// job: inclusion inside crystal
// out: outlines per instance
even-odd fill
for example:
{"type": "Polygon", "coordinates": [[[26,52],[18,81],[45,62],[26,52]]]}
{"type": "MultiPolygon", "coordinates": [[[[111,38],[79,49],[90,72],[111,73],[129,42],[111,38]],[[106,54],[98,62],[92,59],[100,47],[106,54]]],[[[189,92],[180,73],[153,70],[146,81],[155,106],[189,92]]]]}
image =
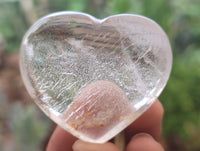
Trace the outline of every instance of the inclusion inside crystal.
{"type": "Polygon", "coordinates": [[[78,131],[89,139],[99,140],[103,140],[110,135],[115,135],[117,130],[127,126],[127,122],[129,122],[136,118],[134,114],[134,111],[130,102],[123,91],[119,87],[112,83],[107,81],[98,81],[90,84],[83,89],[79,95],[75,98],[73,102],[70,106],[70,108],[63,113],[63,119],[69,127],[78,131]]]}
{"type": "Polygon", "coordinates": [[[166,35],[162,29],[153,21],[144,17],[135,15],[121,15],[111,16],[103,20],[99,20],[86,14],[73,12],[62,12],[49,15],[36,22],[29,30],[26,34],[21,45],[20,60],[20,68],[25,85],[29,93],[41,109],[52,119],[62,127],[84,141],[99,143],[106,142],[126,127],[145,111],[146,111],[159,95],[165,86],[170,74],[172,62],[172,55],[170,45],[166,35]]]}

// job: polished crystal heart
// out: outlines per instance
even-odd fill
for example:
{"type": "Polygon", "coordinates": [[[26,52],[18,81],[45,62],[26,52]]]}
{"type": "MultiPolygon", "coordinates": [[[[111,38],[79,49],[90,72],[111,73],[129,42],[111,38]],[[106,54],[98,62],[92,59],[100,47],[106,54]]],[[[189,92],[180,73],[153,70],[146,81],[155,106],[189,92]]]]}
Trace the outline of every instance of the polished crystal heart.
{"type": "Polygon", "coordinates": [[[62,127],[79,138],[85,141],[97,143],[102,143],[107,141],[125,128],[149,108],[159,95],[166,84],[169,77],[172,63],[172,54],[168,38],[160,26],[150,19],[141,16],[128,14],[111,16],[102,20],[97,19],[89,15],[75,12],[62,12],[49,15],[39,20],[32,26],[26,34],[21,45],[20,62],[21,73],[26,87],[29,93],[40,108],[53,120],[62,127]]]}

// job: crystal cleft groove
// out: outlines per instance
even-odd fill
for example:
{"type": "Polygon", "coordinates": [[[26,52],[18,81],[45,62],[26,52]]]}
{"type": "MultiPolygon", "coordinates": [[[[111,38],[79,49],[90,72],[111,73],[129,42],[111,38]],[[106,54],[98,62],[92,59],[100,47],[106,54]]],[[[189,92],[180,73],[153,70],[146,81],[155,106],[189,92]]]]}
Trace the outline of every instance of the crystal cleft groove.
{"type": "Polygon", "coordinates": [[[74,135],[86,141],[98,143],[102,143],[108,140],[125,128],[150,107],[150,106],[159,95],[166,84],[170,74],[172,62],[172,55],[170,45],[166,35],[159,25],[147,18],[141,16],[128,14],[111,16],[103,20],[99,20],[89,15],[75,12],[60,12],[43,17],[33,25],[26,34],[21,45],[20,60],[20,68],[25,85],[29,93],[42,110],[59,125],[70,132],[74,135]],[[95,89],[97,85],[101,85],[98,92],[90,90],[90,86],[95,89]],[[111,101],[103,99],[106,95],[111,101]],[[79,97],[86,101],[81,102],[79,97]],[[91,92],[91,94],[87,94],[86,90],[91,92]],[[116,99],[121,97],[121,100],[116,99]]]}

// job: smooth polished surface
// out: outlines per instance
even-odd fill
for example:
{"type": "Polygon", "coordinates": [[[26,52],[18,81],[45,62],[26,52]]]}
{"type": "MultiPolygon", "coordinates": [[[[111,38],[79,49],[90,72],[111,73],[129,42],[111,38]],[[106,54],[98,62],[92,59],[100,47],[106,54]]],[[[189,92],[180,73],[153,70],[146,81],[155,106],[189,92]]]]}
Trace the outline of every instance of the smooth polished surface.
{"type": "Polygon", "coordinates": [[[22,76],[26,87],[29,93],[42,110],[52,119],[62,127],[82,140],[97,143],[103,143],[110,139],[125,128],[150,107],[150,106],[159,95],[166,84],[170,74],[172,63],[172,54],[168,38],[160,26],[150,19],[141,16],[128,14],[112,16],[102,20],[97,19],[89,15],[75,12],[61,12],[49,15],[37,21],[29,30],[26,34],[21,45],[20,60],[20,67],[22,76]]]}

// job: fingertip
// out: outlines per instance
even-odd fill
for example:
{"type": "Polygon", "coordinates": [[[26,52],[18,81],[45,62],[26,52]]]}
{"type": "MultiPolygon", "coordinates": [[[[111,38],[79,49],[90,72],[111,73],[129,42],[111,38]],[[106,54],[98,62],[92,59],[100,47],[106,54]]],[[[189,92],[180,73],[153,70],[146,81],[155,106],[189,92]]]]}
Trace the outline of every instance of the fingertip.
{"type": "Polygon", "coordinates": [[[152,110],[156,109],[155,110],[158,116],[157,118],[161,120],[163,119],[164,113],[164,108],[162,104],[159,100],[156,100],[152,106],[152,110]]]}
{"type": "Polygon", "coordinates": [[[162,121],[164,113],[164,109],[162,105],[159,100],[156,100],[149,109],[145,112],[135,121],[129,126],[128,127],[125,132],[126,132],[127,140],[125,141],[129,142],[130,140],[135,134],[143,132],[146,133],[148,133],[154,137],[154,139],[159,140],[162,130],[162,121]]]}
{"type": "Polygon", "coordinates": [[[73,147],[73,151],[119,151],[119,150],[114,144],[109,142],[107,143],[102,144],[98,144],[90,143],[79,140],[78,140],[73,144],[72,149],[73,147]]]}
{"type": "Polygon", "coordinates": [[[159,143],[150,135],[146,133],[141,133],[136,135],[135,135],[131,140],[129,144],[127,146],[127,150],[125,151],[164,151],[164,150],[160,143],[159,143]]]}
{"type": "Polygon", "coordinates": [[[57,127],[54,131],[51,137],[47,146],[46,151],[72,151],[72,147],[73,143],[77,140],[77,138],[73,136],[65,130],[58,126],[57,127]]]}

